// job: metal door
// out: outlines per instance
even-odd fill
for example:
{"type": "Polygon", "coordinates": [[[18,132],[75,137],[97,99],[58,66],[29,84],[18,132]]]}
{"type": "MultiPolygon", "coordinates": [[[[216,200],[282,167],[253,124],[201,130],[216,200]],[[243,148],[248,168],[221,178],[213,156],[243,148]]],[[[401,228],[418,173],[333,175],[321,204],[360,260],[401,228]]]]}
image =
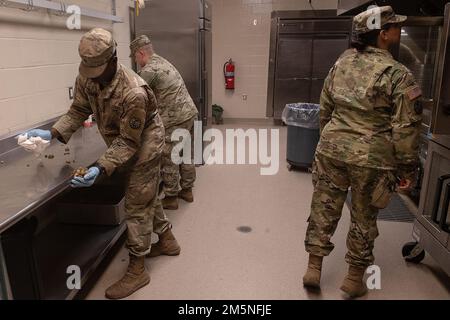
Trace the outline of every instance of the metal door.
{"type": "Polygon", "coordinates": [[[161,55],[173,64],[178,70],[182,76],[185,82],[189,92],[195,103],[199,105],[200,80],[199,75],[200,66],[199,63],[199,43],[200,41],[199,36],[200,0],[183,0],[183,5],[180,5],[180,0],[153,0],[148,3],[146,7],[135,20],[136,27],[135,28],[136,36],[144,34],[151,38],[156,53],[161,55]]]}
{"type": "Polygon", "coordinates": [[[280,37],[278,48],[276,74],[277,72],[277,79],[309,78],[311,77],[311,67],[312,49],[313,37],[306,35],[299,35],[295,36],[289,35],[285,35],[280,37]]]}
{"type": "Polygon", "coordinates": [[[444,135],[450,135],[450,56],[450,45],[449,41],[450,37],[450,4],[447,4],[445,8],[445,13],[442,34],[442,39],[439,56],[438,63],[439,64],[436,84],[435,99],[435,109],[433,113],[431,128],[433,134],[444,135]]]}
{"type": "Polygon", "coordinates": [[[274,117],[280,119],[286,104],[293,103],[309,101],[310,95],[311,86],[311,82],[309,78],[304,79],[298,78],[300,79],[291,79],[285,80],[281,79],[276,81],[275,90],[276,90],[275,99],[275,104],[274,117]]]}
{"type": "Polygon", "coordinates": [[[450,150],[432,141],[429,144],[428,155],[425,172],[427,173],[424,179],[422,187],[421,201],[419,209],[419,215],[418,219],[427,229],[442,245],[447,246],[449,240],[450,228],[449,202],[450,196],[450,150]]]}
{"type": "Polygon", "coordinates": [[[313,41],[312,68],[312,80],[310,97],[309,101],[313,103],[319,103],[324,81],[333,65],[342,53],[348,48],[349,40],[348,35],[337,36],[331,35],[321,35],[315,37],[313,41]]]}
{"type": "Polygon", "coordinates": [[[426,136],[430,130],[433,107],[433,101],[435,90],[435,80],[438,68],[438,57],[440,38],[442,30],[443,17],[409,17],[402,28],[400,45],[396,54],[398,61],[405,65],[412,73],[421,87],[423,94],[423,132],[426,136]]]}
{"type": "Polygon", "coordinates": [[[284,35],[280,37],[278,48],[275,83],[274,107],[274,118],[280,118],[283,110],[287,103],[293,103],[305,101],[309,101],[311,85],[312,64],[311,66],[313,35],[284,35]]]}

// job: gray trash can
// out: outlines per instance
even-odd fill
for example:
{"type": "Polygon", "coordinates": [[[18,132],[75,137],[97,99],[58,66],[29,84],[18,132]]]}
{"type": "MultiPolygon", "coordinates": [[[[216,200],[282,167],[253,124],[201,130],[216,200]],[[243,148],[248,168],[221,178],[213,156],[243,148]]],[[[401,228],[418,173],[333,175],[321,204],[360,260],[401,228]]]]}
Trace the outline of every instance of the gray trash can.
{"type": "Polygon", "coordinates": [[[287,126],[287,161],[289,164],[288,168],[296,167],[303,168],[311,168],[313,162],[316,149],[320,136],[320,119],[319,115],[320,111],[320,105],[309,103],[297,103],[286,105],[282,115],[282,120],[287,126]]]}

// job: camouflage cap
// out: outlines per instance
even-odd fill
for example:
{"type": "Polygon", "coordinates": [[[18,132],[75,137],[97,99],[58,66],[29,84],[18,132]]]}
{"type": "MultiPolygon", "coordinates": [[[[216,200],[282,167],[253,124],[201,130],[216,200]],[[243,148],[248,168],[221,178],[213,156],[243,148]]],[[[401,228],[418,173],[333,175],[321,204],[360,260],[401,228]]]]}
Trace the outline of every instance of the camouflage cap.
{"type": "Polygon", "coordinates": [[[80,74],[88,78],[98,78],[105,70],[109,61],[114,55],[116,51],[116,44],[110,32],[100,28],[95,28],[84,34],[79,45],[79,54],[82,60],[79,67],[80,74]]]}
{"type": "Polygon", "coordinates": [[[407,17],[402,15],[396,15],[394,11],[391,6],[384,6],[380,7],[374,6],[354,17],[353,22],[353,29],[356,34],[363,34],[369,32],[373,30],[380,29],[384,26],[388,24],[396,24],[401,23],[407,20],[407,17]]]}
{"type": "Polygon", "coordinates": [[[135,52],[140,48],[146,45],[147,45],[151,44],[151,40],[146,35],[142,35],[138,37],[130,43],[130,52],[131,50],[130,57],[133,58],[134,58],[135,52]]]}

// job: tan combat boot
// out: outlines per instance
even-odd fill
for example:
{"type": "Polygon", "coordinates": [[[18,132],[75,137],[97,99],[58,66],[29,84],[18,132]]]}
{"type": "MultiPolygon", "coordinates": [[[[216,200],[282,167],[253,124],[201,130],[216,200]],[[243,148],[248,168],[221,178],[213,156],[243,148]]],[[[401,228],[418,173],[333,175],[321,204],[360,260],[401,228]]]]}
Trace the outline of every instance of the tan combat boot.
{"type": "Polygon", "coordinates": [[[363,280],[366,267],[359,267],[350,265],[349,267],[348,274],[344,280],[342,285],[340,289],[346,293],[352,298],[361,297],[367,293],[367,288],[363,280]]]}
{"type": "Polygon", "coordinates": [[[144,264],[145,260],[145,256],[139,257],[130,255],[130,259],[127,271],[123,278],[108,288],[105,293],[106,298],[111,299],[122,299],[129,296],[136,291],[150,283],[150,277],[146,269],[144,264]]]}
{"type": "Polygon", "coordinates": [[[314,288],[319,289],[320,287],[320,282],[321,272],[323,257],[310,254],[309,259],[307,271],[303,278],[303,285],[306,287],[314,288]]]}
{"type": "Polygon", "coordinates": [[[187,202],[192,203],[194,200],[192,189],[193,188],[188,188],[190,189],[185,189],[181,190],[178,196],[180,198],[186,201],[187,202]]]}
{"type": "Polygon", "coordinates": [[[176,196],[166,196],[162,201],[163,208],[169,210],[177,210],[178,208],[178,197],[176,196]]]}
{"type": "Polygon", "coordinates": [[[162,255],[172,256],[176,256],[180,254],[181,249],[178,243],[171,230],[170,228],[159,236],[159,241],[151,247],[151,252],[146,257],[154,257],[162,255]]]}

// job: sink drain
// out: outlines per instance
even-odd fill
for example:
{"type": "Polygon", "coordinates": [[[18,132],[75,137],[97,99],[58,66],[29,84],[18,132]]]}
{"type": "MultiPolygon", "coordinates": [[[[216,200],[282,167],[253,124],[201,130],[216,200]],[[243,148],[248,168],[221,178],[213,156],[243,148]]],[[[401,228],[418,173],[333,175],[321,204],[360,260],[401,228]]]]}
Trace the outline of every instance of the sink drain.
{"type": "Polygon", "coordinates": [[[237,228],[238,231],[244,233],[250,233],[252,230],[252,228],[248,226],[241,226],[237,228]]]}

